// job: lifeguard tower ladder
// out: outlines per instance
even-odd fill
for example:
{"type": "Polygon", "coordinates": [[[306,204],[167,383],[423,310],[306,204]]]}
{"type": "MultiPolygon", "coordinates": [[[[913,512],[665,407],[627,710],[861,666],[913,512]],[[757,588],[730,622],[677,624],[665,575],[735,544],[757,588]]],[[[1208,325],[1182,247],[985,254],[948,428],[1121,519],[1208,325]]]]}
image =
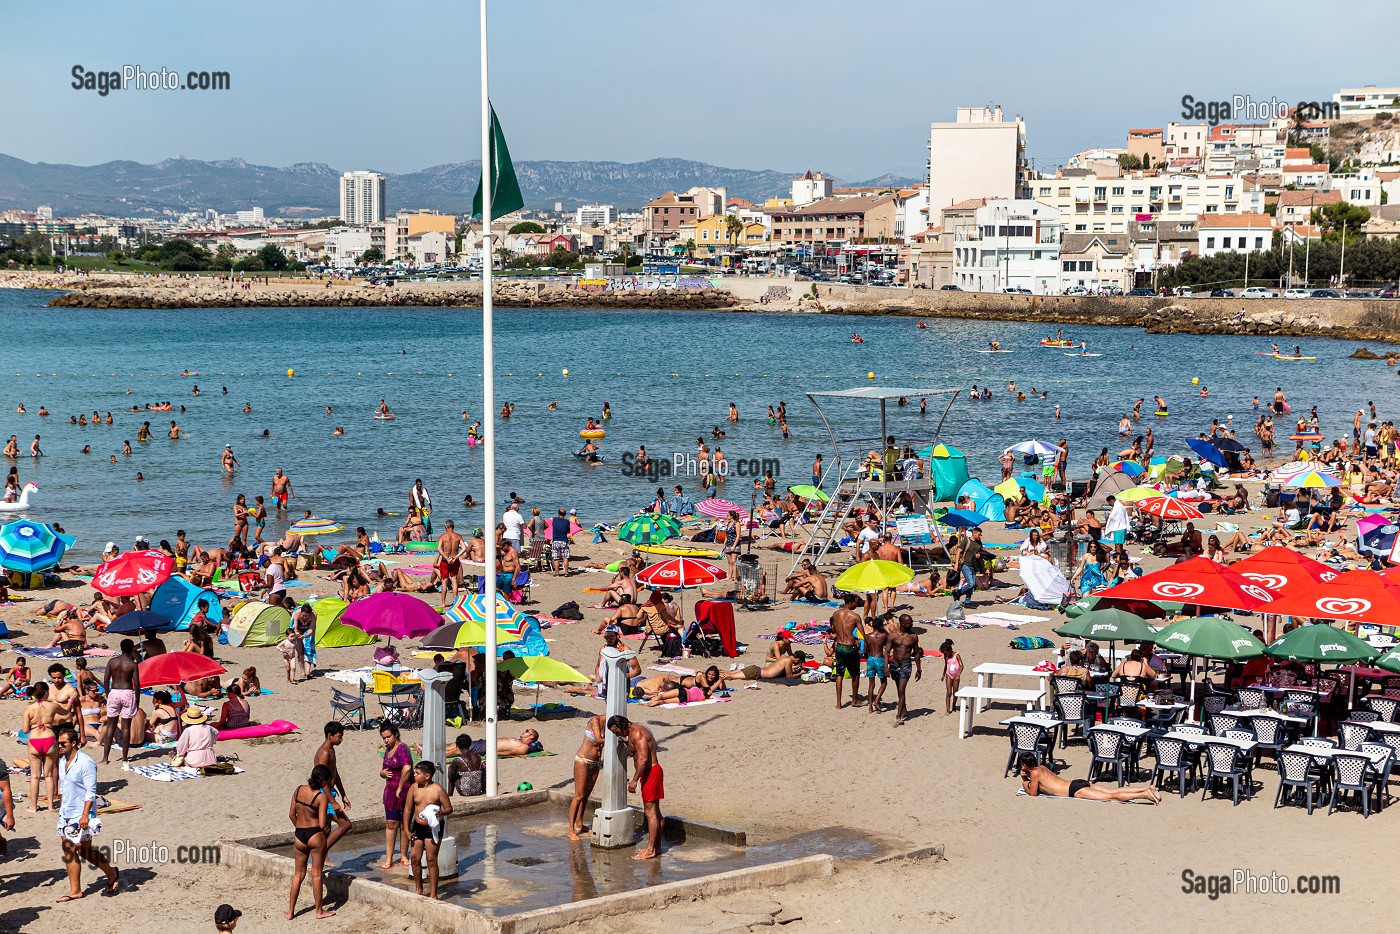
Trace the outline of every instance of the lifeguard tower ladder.
{"type": "MultiPolygon", "coordinates": [[[[843,538],[843,524],[868,503],[873,504],[882,516],[889,516],[893,507],[907,494],[912,501],[912,513],[926,515],[936,542],[938,533],[932,520],[933,480],[930,469],[921,477],[902,478],[897,471],[886,477],[882,468],[864,473],[863,466],[867,450],[883,451],[890,435],[887,424],[887,403],[902,398],[911,402],[927,398],[946,396],[948,400],[932,435],[916,448],[937,443],[948,414],[962,389],[925,390],[900,388],[859,387],[840,391],[805,393],[817,410],[830,438],[835,456],[823,472],[821,489],[831,497],[809,529],[808,538],[800,552],[795,553],[793,567],[810,558],[816,567],[837,563],[829,558],[837,541],[843,538]],[[873,400],[879,402],[879,436],[840,437],[827,410],[836,400],[873,400]]],[[[906,437],[905,443],[915,443],[906,437]]]]}

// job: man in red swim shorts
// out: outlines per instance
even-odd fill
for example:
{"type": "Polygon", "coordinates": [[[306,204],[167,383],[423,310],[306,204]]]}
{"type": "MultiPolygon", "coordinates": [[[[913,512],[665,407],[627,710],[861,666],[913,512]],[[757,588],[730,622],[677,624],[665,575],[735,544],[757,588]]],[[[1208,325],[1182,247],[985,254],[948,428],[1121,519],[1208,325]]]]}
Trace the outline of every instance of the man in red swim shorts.
{"type": "Polygon", "coordinates": [[[461,574],[461,561],[464,544],[463,539],[455,530],[453,520],[448,520],[445,524],[445,529],[438,541],[439,558],[437,568],[441,581],[443,606],[448,606],[448,590],[450,585],[453,603],[457,601],[461,574]]]}
{"type": "Polygon", "coordinates": [[[662,826],[660,803],[664,797],[664,772],[657,758],[656,741],[651,731],[643,725],[631,723],[625,716],[617,715],[608,719],[607,726],[610,732],[626,742],[635,764],[634,778],[628,784],[628,792],[636,792],[640,783],[648,834],[648,845],[633,856],[636,861],[659,857],[662,826]]]}

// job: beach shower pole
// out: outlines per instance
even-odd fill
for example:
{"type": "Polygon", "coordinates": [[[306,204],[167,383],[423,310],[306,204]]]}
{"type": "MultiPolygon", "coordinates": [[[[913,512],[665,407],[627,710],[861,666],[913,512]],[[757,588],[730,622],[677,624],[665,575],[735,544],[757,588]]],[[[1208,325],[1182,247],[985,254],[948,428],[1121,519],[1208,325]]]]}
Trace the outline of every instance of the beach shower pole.
{"type": "Polygon", "coordinates": [[[484,710],[486,756],[485,795],[493,798],[498,792],[497,705],[496,564],[495,532],[496,524],[496,503],[494,450],[495,430],[492,283],[492,239],[491,234],[493,186],[492,139],[488,84],[487,27],[487,0],[480,0],[481,132],[482,155],[481,162],[482,219],[483,223],[482,256],[483,419],[484,459],[483,475],[484,537],[485,541],[484,598],[486,621],[484,710]]]}

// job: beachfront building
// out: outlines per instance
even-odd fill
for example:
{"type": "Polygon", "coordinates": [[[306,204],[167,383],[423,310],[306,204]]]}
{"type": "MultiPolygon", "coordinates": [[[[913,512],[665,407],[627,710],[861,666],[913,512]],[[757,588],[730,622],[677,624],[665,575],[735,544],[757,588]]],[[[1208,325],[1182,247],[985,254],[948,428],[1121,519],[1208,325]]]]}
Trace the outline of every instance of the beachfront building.
{"type": "Polygon", "coordinates": [[[385,175],[367,171],[351,171],[343,174],[340,179],[340,219],[353,226],[366,226],[385,221],[385,175]]]}
{"type": "Polygon", "coordinates": [[[1117,177],[1101,178],[1080,170],[1067,170],[1059,177],[1035,179],[1029,183],[1035,199],[1059,210],[1066,233],[1127,233],[1131,222],[1140,214],[1160,214],[1171,218],[1192,219],[1204,215],[1264,211],[1264,193],[1260,186],[1239,175],[1207,176],[1188,174],[1158,175],[1136,172],[1117,177]]]}
{"type": "Polygon", "coordinates": [[[1377,173],[1371,169],[1361,169],[1349,174],[1331,174],[1326,177],[1325,188],[1339,193],[1342,199],[1350,204],[1370,207],[1381,205],[1382,185],[1377,173]]]}
{"type": "Polygon", "coordinates": [[[1164,268],[1174,266],[1198,250],[1197,220],[1192,218],[1167,218],[1145,213],[1130,223],[1128,231],[1132,252],[1130,264],[1135,277],[1134,288],[1138,284],[1137,277],[1145,277],[1164,268]]]}
{"type": "Polygon", "coordinates": [[[928,188],[924,185],[919,183],[912,188],[902,188],[893,192],[895,203],[894,237],[909,243],[914,235],[927,229],[929,222],[928,188]]]}
{"type": "Polygon", "coordinates": [[[767,228],[762,222],[738,222],[738,226],[731,229],[727,215],[717,214],[702,218],[692,224],[682,227],[677,240],[682,244],[693,244],[694,255],[698,257],[710,257],[744,248],[762,247],[767,241],[767,228]]]}
{"type": "Polygon", "coordinates": [[[1070,234],[1062,235],[1059,251],[1060,269],[1059,287],[1061,291],[1074,286],[1095,290],[1111,287],[1125,290],[1132,287],[1132,271],[1130,241],[1127,234],[1070,234]]]}
{"type": "Polygon", "coordinates": [[[446,263],[455,246],[455,234],[437,230],[427,230],[408,237],[405,246],[407,258],[416,266],[428,266],[446,263]]]}
{"type": "Polygon", "coordinates": [[[1164,133],[1161,127],[1153,128],[1130,128],[1127,133],[1126,148],[1128,154],[1144,162],[1145,167],[1157,165],[1164,161],[1164,133]]]}
{"type": "Polygon", "coordinates": [[[1271,249],[1274,218],[1265,213],[1240,213],[1202,216],[1198,221],[1197,238],[1197,254],[1203,256],[1211,256],[1228,252],[1251,252],[1271,249]]]}
{"type": "Polygon", "coordinates": [[[876,197],[829,198],[772,214],[772,243],[787,249],[807,249],[814,252],[851,243],[894,242],[895,196],[886,194],[876,197]]]}
{"type": "Polygon", "coordinates": [[[726,201],[728,201],[727,188],[722,187],[714,188],[702,186],[689,188],[684,194],[695,204],[698,218],[724,213],[726,201]]]}
{"type": "Polygon", "coordinates": [[[1009,288],[1024,288],[1035,294],[1057,294],[1060,290],[1060,212],[1053,207],[1028,199],[988,199],[985,205],[976,210],[972,224],[956,228],[953,233],[953,283],[965,291],[999,292],[1009,288]]]}
{"type": "Polygon", "coordinates": [[[455,241],[456,225],[456,215],[443,215],[435,211],[423,210],[400,211],[393,220],[393,249],[385,252],[386,259],[407,258],[412,255],[410,240],[429,232],[439,232],[444,234],[451,240],[455,241]]]}
{"type": "Polygon", "coordinates": [[[1369,85],[1361,88],[1342,88],[1332,96],[1333,102],[1337,104],[1340,118],[1344,120],[1367,119],[1383,113],[1400,116],[1400,87],[1380,87],[1369,85]]]}
{"type": "Polygon", "coordinates": [[[1163,154],[1166,161],[1171,167],[1185,167],[1199,164],[1204,160],[1206,139],[1210,128],[1205,124],[1184,124],[1171,122],[1166,125],[1163,140],[1163,154]]]}
{"type": "Polygon", "coordinates": [[[326,230],[323,250],[329,264],[338,267],[347,267],[355,265],[358,258],[372,247],[371,229],[367,227],[338,227],[326,230]]]}
{"type": "Polygon", "coordinates": [[[614,222],[618,218],[613,204],[601,204],[596,202],[591,205],[581,206],[575,210],[574,223],[581,227],[604,227],[614,222]]]}
{"type": "Polygon", "coordinates": [[[1327,205],[1342,202],[1343,198],[1341,192],[1333,190],[1286,190],[1279,193],[1275,215],[1280,225],[1289,225],[1310,223],[1313,210],[1327,205]]]}
{"type": "Polygon", "coordinates": [[[928,204],[931,218],[945,207],[975,197],[1010,199],[1028,197],[1025,191],[1025,165],[1026,131],[1024,123],[1018,115],[1013,121],[1005,120],[1001,106],[986,107],[958,107],[953,123],[931,123],[929,149],[928,204]]]}
{"type": "Polygon", "coordinates": [[[699,219],[699,208],[693,196],[686,194],[678,195],[673,191],[669,191],[643,206],[644,249],[649,252],[656,252],[666,249],[678,238],[680,228],[699,219]]]}

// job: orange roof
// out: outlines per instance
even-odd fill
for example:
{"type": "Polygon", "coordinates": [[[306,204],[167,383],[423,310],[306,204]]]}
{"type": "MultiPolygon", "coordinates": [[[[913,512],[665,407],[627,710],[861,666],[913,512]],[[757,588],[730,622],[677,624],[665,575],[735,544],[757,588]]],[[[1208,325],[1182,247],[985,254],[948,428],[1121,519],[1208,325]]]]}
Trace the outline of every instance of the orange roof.
{"type": "Polygon", "coordinates": [[[1150,135],[1152,134],[1161,135],[1163,131],[1161,127],[1157,127],[1153,128],[1131,128],[1127,131],[1129,135],[1141,134],[1150,135]]]}
{"type": "Polygon", "coordinates": [[[1198,228],[1247,228],[1251,229],[1273,227],[1273,218],[1267,214],[1253,213],[1237,213],[1233,214],[1205,214],[1198,216],[1198,228]]]}
{"type": "Polygon", "coordinates": [[[1279,206],[1319,206],[1342,201],[1341,193],[1333,190],[1324,191],[1308,190],[1284,190],[1279,193],[1279,206]]]}
{"type": "Polygon", "coordinates": [[[1325,172],[1329,171],[1329,167],[1324,164],[1311,163],[1303,165],[1286,165],[1281,169],[1285,173],[1312,173],[1325,172]]]}
{"type": "Polygon", "coordinates": [[[974,209],[986,206],[987,202],[987,198],[970,198],[943,208],[944,211],[953,210],[965,210],[974,209]]]}
{"type": "Polygon", "coordinates": [[[1300,147],[1296,148],[1292,147],[1287,147],[1285,154],[1285,158],[1289,159],[1304,158],[1311,158],[1311,150],[1308,148],[1300,147]]]}

